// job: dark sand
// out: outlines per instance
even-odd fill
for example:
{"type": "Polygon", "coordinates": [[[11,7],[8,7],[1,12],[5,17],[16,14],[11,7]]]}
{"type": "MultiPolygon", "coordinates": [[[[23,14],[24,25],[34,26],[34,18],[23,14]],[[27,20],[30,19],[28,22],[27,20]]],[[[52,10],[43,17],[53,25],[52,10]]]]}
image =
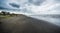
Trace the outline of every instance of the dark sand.
{"type": "Polygon", "coordinates": [[[23,15],[19,15],[21,16],[12,17],[8,19],[1,19],[0,17],[0,33],[60,33],[60,27],[51,23],[50,23],[47,21],[39,20],[29,17],[23,15]]]}

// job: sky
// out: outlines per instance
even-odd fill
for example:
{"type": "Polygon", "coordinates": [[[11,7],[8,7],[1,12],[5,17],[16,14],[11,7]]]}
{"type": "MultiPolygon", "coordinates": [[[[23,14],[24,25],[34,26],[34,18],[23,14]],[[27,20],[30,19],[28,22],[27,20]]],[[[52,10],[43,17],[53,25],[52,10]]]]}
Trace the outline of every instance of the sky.
{"type": "Polygon", "coordinates": [[[60,14],[60,0],[0,0],[0,13],[1,11],[1,10],[8,11],[12,13],[14,12],[15,13],[20,14],[21,13],[22,14],[31,15],[35,15],[39,14],[37,15],[44,14],[60,14]]]}

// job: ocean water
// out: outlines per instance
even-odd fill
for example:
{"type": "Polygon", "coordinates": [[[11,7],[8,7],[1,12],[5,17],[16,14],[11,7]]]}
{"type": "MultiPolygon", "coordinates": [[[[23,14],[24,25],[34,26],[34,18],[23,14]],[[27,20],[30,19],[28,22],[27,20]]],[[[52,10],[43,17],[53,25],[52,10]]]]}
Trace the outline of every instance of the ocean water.
{"type": "Polygon", "coordinates": [[[42,20],[47,21],[56,25],[60,26],[60,15],[31,15],[31,17],[42,20]]]}

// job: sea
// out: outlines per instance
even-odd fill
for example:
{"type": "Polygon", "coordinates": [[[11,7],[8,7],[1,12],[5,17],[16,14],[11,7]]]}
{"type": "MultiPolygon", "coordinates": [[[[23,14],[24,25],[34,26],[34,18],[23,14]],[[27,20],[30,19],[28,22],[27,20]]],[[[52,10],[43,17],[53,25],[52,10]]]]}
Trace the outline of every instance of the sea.
{"type": "Polygon", "coordinates": [[[58,26],[60,26],[60,15],[29,15],[33,18],[35,18],[40,20],[49,21],[47,22],[52,23],[58,26]]]}

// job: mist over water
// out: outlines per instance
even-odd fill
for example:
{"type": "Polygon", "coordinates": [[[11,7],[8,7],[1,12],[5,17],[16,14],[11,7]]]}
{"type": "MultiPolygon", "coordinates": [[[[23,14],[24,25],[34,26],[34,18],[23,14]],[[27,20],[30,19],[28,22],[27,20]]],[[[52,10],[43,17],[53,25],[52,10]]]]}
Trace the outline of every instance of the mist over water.
{"type": "Polygon", "coordinates": [[[60,26],[60,15],[31,15],[31,17],[42,20],[47,21],[50,23],[52,23],[56,25],[60,26]]]}

